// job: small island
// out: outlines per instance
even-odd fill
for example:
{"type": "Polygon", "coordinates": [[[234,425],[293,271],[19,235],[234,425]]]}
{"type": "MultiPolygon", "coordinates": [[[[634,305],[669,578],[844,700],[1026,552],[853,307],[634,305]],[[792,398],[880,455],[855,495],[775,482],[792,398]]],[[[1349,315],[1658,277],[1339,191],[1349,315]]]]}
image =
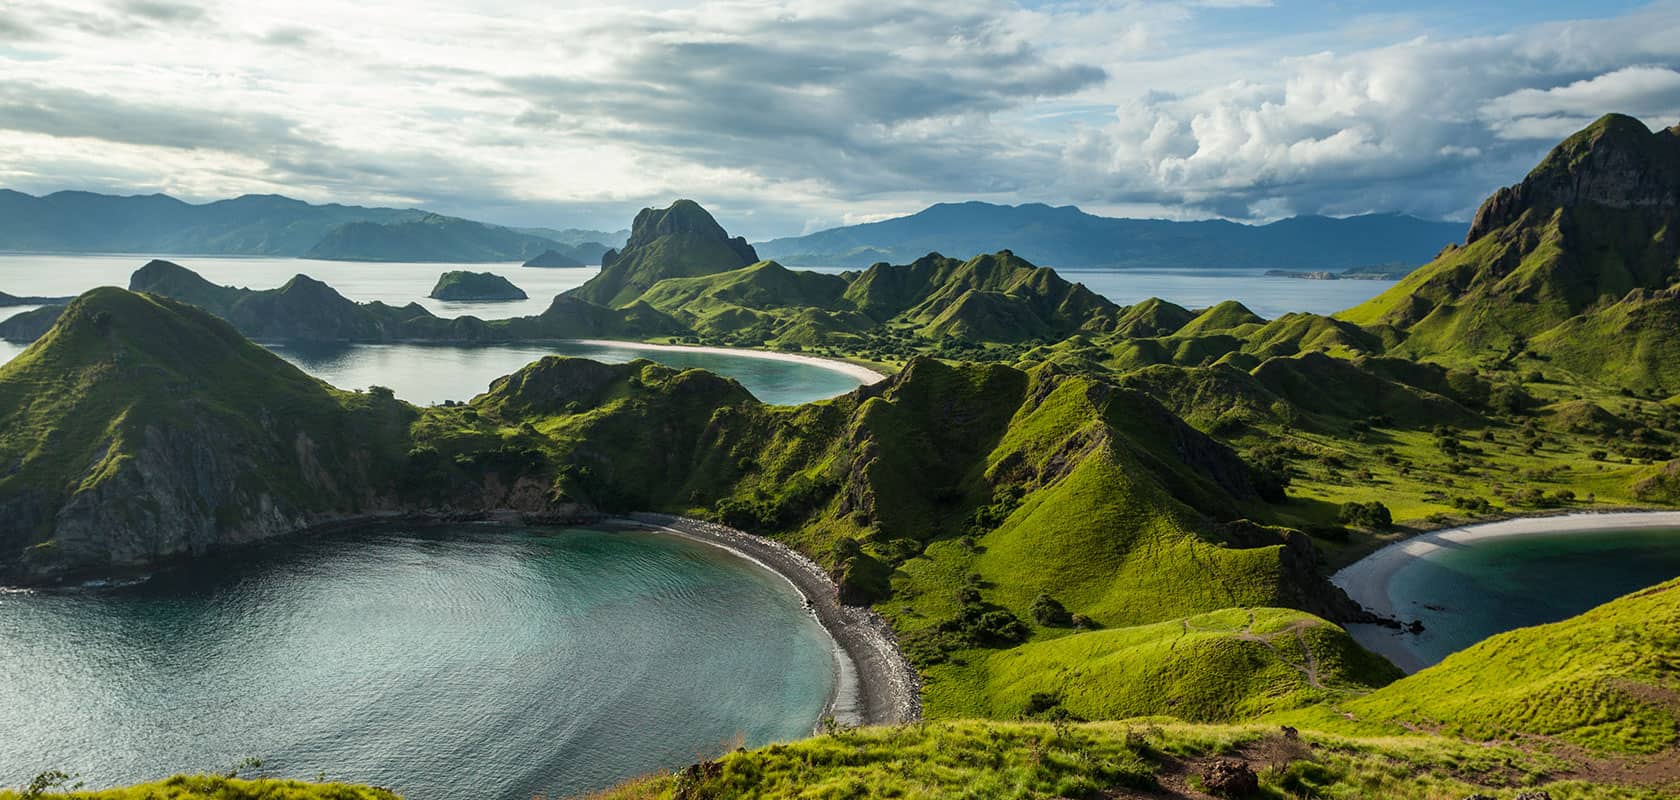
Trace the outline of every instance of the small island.
{"type": "Polygon", "coordinates": [[[549,268],[574,268],[587,266],[579,260],[556,249],[549,249],[523,263],[524,267],[549,268]]]}
{"type": "Polygon", "coordinates": [[[9,307],[25,305],[61,305],[66,304],[73,298],[59,297],[15,296],[0,291],[0,307],[9,307]]]}
{"type": "Polygon", "coordinates": [[[479,273],[464,271],[450,271],[442,274],[428,297],[433,299],[456,301],[511,301],[528,299],[528,294],[503,277],[489,272],[479,273]]]}
{"type": "Polygon", "coordinates": [[[1264,277],[1275,277],[1314,280],[1400,280],[1415,270],[1415,266],[1403,264],[1383,264],[1349,268],[1340,272],[1322,271],[1296,271],[1273,269],[1264,273],[1264,277]]]}

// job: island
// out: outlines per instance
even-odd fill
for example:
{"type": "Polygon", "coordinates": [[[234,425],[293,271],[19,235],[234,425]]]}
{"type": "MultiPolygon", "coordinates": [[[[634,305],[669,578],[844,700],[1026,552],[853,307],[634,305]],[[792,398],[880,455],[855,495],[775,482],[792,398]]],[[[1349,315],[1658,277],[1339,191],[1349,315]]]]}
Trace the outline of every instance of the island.
{"type": "Polygon", "coordinates": [[[61,297],[15,296],[0,291],[0,307],[10,307],[28,305],[65,305],[73,298],[61,297]]]}
{"type": "Polygon", "coordinates": [[[525,262],[522,266],[537,268],[574,268],[587,266],[581,261],[556,249],[549,249],[525,262]]]}
{"type": "Polygon", "coordinates": [[[504,277],[488,272],[450,271],[441,275],[428,297],[433,299],[455,301],[473,301],[482,302],[527,300],[529,295],[504,277]]]}
{"type": "Polygon", "coordinates": [[[1122,307],[1007,250],[953,259],[937,253],[841,275],[796,271],[766,259],[691,201],[641,212],[625,247],[540,316],[482,323],[351,301],[304,277],[264,292],[216,286],[172,263],[148,264],[129,290],[100,287],[42,318],[38,342],[0,371],[0,583],[40,587],[125,576],[279,537],[387,520],[639,526],[731,548],[791,580],[851,660],[857,701],[803,742],[680,754],[605,798],[848,796],[1609,798],[1671,796],[1680,744],[1680,581],[1659,582],[1566,620],[1504,632],[1407,676],[1347,633],[1352,623],[1418,636],[1405,608],[1365,608],[1329,579],[1336,569],[1429,528],[1562,511],[1680,507],[1679,267],[1680,133],[1611,114],[1559,144],[1525,179],[1485,200],[1465,238],[1377,297],[1334,315],[1290,314],[1267,321],[1233,300],[1196,310],[1153,299],[1122,307]],[[387,390],[343,391],[308,375],[246,337],[294,329],[335,336],[538,341],[568,332],[841,355],[885,366],[886,378],[831,399],[790,407],[765,404],[733,380],[701,370],[545,356],[463,404],[414,407],[387,390]]]}

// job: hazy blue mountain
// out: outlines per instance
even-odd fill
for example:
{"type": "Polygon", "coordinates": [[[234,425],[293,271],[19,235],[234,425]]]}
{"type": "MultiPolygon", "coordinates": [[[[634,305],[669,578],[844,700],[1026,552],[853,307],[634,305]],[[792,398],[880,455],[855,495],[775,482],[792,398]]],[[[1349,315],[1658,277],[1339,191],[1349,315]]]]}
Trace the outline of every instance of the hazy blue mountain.
{"type": "Polygon", "coordinates": [[[418,219],[387,223],[371,222],[354,222],[334,227],[304,255],[310,258],[333,260],[415,262],[523,262],[550,250],[568,247],[552,240],[523,233],[510,229],[437,214],[428,214],[418,219]]]}
{"type": "Polygon", "coordinates": [[[1435,256],[1445,245],[1463,239],[1465,224],[1429,221],[1403,215],[1379,214],[1345,218],[1306,216],[1255,226],[1217,220],[1188,222],[1100,217],[1071,206],[1053,207],[1039,203],[1014,206],[967,202],[935,205],[913,215],[756,244],[760,256],[790,265],[865,266],[879,262],[906,263],[933,251],[958,258],[1007,249],[1035,263],[1065,268],[1096,267],[1239,267],[1341,269],[1378,264],[1422,264],[1435,256]]]}
{"type": "Polygon", "coordinates": [[[166,195],[118,196],[69,191],[38,197],[0,188],[0,251],[67,253],[109,252],[114,253],[314,257],[345,260],[469,262],[523,261],[552,248],[584,264],[598,264],[609,246],[602,241],[623,241],[626,234],[577,229],[511,229],[430,213],[422,210],[311,204],[278,195],[253,195],[196,205],[166,195]],[[563,238],[552,238],[536,231],[550,232],[563,238]]]}
{"type": "Polygon", "coordinates": [[[515,231],[553,240],[560,243],[576,246],[587,244],[600,244],[604,247],[621,247],[631,233],[629,228],[611,232],[589,229],[567,228],[559,229],[543,227],[515,227],[515,231]]]}
{"type": "Polygon", "coordinates": [[[298,256],[315,246],[333,227],[354,222],[400,222],[425,217],[423,210],[312,204],[276,195],[252,195],[195,205],[165,195],[117,196],[68,191],[38,197],[0,188],[0,250],[36,252],[94,252],[298,256]]]}

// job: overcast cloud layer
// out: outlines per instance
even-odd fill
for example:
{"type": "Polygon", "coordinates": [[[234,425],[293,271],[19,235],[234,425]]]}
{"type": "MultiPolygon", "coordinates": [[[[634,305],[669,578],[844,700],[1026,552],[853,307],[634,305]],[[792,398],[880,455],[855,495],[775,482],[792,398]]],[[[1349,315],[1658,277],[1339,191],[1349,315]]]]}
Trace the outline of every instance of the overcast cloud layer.
{"type": "Polygon", "coordinates": [[[938,201],[1053,202],[1108,214],[1260,220],[1301,213],[1404,212],[1463,220],[1490,189],[1517,180],[1553,142],[1609,110],[1635,114],[1656,128],[1680,123],[1680,2],[1626,7],[1613,3],[1413,4],[1405,14],[1378,14],[1359,1],[1312,6],[1240,2],[923,2],[910,0],[572,4],[538,1],[263,0],[24,0],[0,3],[0,185],[37,194],[67,188],[128,193],[166,192],[193,201],[272,191],[312,201],[414,206],[511,224],[621,228],[635,209],[686,195],[709,205],[731,229],[757,239],[906,213],[938,201]]]}

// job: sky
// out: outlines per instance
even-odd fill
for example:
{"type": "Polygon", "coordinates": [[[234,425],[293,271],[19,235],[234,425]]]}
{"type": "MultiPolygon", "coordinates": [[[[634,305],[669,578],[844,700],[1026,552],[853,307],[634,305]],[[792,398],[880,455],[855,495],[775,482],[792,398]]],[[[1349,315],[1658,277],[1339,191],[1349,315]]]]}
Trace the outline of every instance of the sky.
{"type": "Polygon", "coordinates": [[[250,193],[279,193],[314,202],[409,206],[510,225],[623,229],[637,209],[689,196],[705,204],[730,231],[757,240],[896,216],[944,201],[1071,204],[1105,215],[1265,221],[1298,214],[1392,212],[1463,221],[1490,190],[1516,181],[1557,141],[1607,111],[1634,114],[1655,129],[1680,123],[1680,2],[1379,2],[1011,0],[815,0],[571,3],[560,0],[0,0],[0,186],[39,195],[65,188],[136,195],[161,191],[195,203],[250,193]]]}

